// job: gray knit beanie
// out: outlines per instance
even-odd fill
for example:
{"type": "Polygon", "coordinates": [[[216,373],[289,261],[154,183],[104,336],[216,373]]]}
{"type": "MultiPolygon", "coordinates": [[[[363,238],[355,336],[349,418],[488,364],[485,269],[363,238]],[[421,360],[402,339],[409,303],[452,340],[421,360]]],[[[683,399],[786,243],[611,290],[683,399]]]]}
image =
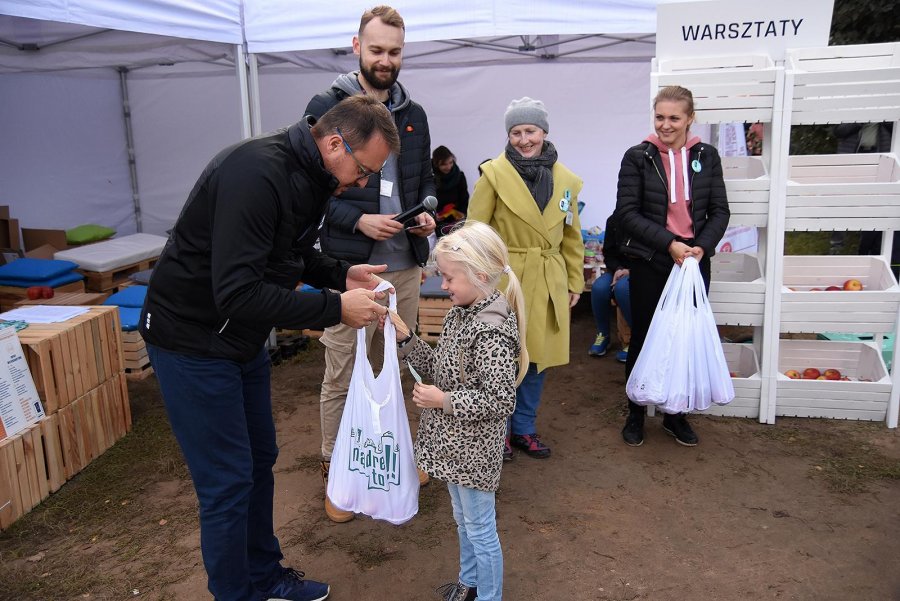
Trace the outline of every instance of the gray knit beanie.
{"type": "Polygon", "coordinates": [[[526,96],[520,99],[513,100],[506,109],[505,118],[506,131],[509,132],[513,127],[523,124],[531,124],[536,125],[549,134],[548,113],[542,101],[532,99],[526,96]]]}

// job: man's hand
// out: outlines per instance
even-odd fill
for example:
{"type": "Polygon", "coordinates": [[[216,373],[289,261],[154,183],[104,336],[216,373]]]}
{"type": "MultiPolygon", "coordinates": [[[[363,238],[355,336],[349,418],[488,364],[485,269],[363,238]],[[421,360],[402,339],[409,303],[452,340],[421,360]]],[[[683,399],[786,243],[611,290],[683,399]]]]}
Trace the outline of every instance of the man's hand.
{"type": "MultiPolygon", "coordinates": [[[[379,265],[359,264],[350,267],[347,274],[346,281],[346,290],[353,290],[359,288],[373,290],[384,280],[375,274],[383,272],[388,268],[386,264],[379,265]]],[[[377,293],[376,298],[384,298],[384,292],[377,293]]]]}
{"type": "Polygon", "coordinates": [[[375,302],[376,292],[362,288],[357,288],[341,294],[341,323],[354,328],[361,328],[376,322],[380,317],[386,313],[387,308],[375,302]]]}
{"type": "Polygon", "coordinates": [[[416,218],[416,225],[406,228],[412,233],[421,237],[427,237],[436,229],[436,222],[429,213],[420,213],[416,218]]]}
{"type": "Polygon", "coordinates": [[[569,307],[570,309],[574,308],[580,298],[580,294],[571,292],[568,293],[569,299],[569,307]]]}
{"type": "Polygon", "coordinates": [[[363,214],[357,222],[356,229],[361,232],[366,236],[377,241],[383,241],[392,237],[404,229],[403,224],[393,220],[391,215],[369,214],[363,214]]]}

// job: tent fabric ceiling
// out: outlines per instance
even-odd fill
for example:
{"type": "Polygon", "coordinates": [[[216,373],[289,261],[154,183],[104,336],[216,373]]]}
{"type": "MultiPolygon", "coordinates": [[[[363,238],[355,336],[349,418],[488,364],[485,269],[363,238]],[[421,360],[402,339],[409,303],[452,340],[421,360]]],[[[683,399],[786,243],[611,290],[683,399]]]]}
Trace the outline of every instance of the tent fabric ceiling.
{"type": "Polygon", "coordinates": [[[90,26],[98,28],[157,34],[164,36],[238,44],[244,40],[241,23],[242,0],[144,0],[138,1],[102,0],[0,0],[0,14],[41,20],[90,26]]]}

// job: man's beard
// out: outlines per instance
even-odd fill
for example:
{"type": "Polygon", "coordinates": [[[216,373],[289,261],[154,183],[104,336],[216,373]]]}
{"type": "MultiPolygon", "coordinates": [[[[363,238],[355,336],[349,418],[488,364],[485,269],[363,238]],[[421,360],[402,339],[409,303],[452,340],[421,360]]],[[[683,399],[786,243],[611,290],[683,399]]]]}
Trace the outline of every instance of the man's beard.
{"type": "Polygon", "coordinates": [[[373,68],[366,68],[360,57],[359,66],[360,72],[369,84],[374,88],[380,90],[389,90],[395,83],[399,75],[399,68],[395,69],[391,69],[389,76],[387,80],[383,79],[384,76],[389,74],[385,71],[377,71],[373,68]]]}

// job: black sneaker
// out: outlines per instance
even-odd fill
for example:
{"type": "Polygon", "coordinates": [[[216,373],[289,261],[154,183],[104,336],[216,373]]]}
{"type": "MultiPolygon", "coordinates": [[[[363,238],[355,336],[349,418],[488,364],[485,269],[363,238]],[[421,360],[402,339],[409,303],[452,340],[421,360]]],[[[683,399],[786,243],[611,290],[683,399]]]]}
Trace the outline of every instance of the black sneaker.
{"type": "Polygon", "coordinates": [[[663,421],[663,429],[668,433],[674,437],[679,444],[690,447],[696,446],[699,441],[697,436],[692,429],[687,420],[684,414],[665,414],[663,421]]]}
{"type": "Polygon", "coordinates": [[[643,442],[643,430],[645,414],[642,412],[630,411],[625,424],[622,430],[622,437],[626,444],[634,447],[641,446],[643,442]]]}
{"type": "Polygon", "coordinates": [[[441,601],[475,601],[477,597],[477,587],[469,587],[461,583],[449,583],[438,587],[437,591],[441,596],[441,601]]]}
{"type": "Polygon", "coordinates": [[[327,584],[305,579],[304,573],[288,568],[282,568],[282,577],[272,588],[264,593],[264,598],[270,601],[274,600],[281,601],[323,601],[329,596],[330,588],[327,584]]]}

